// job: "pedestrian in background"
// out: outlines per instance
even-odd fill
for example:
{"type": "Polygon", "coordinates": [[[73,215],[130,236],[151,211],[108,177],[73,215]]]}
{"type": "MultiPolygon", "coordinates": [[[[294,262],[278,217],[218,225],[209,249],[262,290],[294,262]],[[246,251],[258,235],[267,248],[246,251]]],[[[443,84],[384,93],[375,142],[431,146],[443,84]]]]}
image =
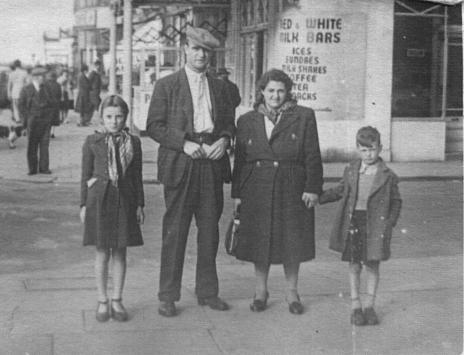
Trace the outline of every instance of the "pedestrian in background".
{"type": "Polygon", "coordinates": [[[81,68],[81,72],[78,78],[78,92],[75,105],[75,111],[80,113],[80,121],[77,125],[81,127],[84,127],[89,125],[91,121],[94,110],[99,107],[94,107],[93,103],[90,97],[91,85],[88,76],[89,72],[89,68],[86,64],[82,64],[81,68]]]}
{"type": "Polygon", "coordinates": [[[101,322],[107,321],[111,317],[119,322],[128,320],[128,315],[122,303],[122,295],[126,273],[126,253],[127,247],[144,245],[140,226],[144,221],[144,193],[142,179],[142,157],[141,142],[139,138],[128,133],[125,128],[125,124],[129,110],[128,106],[122,98],[116,95],[110,95],[103,101],[100,110],[100,116],[104,127],[101,131],[88,136],[83,146],[82,155],[81,202],[80,218],[85,227],[83,244],[96,246],[96,253],[95,272],[98,294],[98,301],[96,313],[96,319],[101,322]],[[108,265],[111,256],[113,263],[113,296],[110,306],[107,294],[108,274],[108,265]]]}
{"type": "Polygon", "coordinates": [[[223,81],[226,85],[228,89],[229,94],[229,98],[231,102],[234,109],[235,110],[239,105],[241,101],[241,97],[237,85],[231,81],[229,79],[230,72],[225,68],[219,68],[216,74],[219,79],[223,81]]]}
{"type": "Polygon", "coordinates": [[[53,108],[53,101],[52,96],[47,85],[44,85],[44,77],[47,71],[43,66],[36,66],[31,70],[32,82],[24,87],[21,91],[18,106],[20,114],[23,119],[23,124],[27,129],[28,144],[27,149],[28,175],[33,175],[38,173],[45,174],[51,174],[49,167],[49,150],[51,123],[52,118],[50,112],[53,108]]]}
{"type": "Polygon", "coordinates": [[[390,256],[390,244],[393,228],[397,223],[400,213],[402,202],[398,187],[398,178],[379,156],[382,149],[380,134],[377,129],[370,126],[360,128],[356,136],[356,145],[360,158],[352,162],[345,169],[343,177],[338,186],[325,191],[320,197],[320,204],[341,200],[336,213],[332,232],[330,239],[330,248],[341,253],[343,261],[349,262],[349,273],[352,309],[351,318],[351,323],[358,326],[366,324],[373,325],[378,324],[378,318],[374,306],[379,280],[379,267],[380,261],[388,260],[390,256]],[[363,308],[359,293],[362,265],[367,274],[367,299],[363,308]]]}
{"type": "Polygon", "coordinates": [[[22,120],[20,116],[19,107],[18,109],[20,95],[22,88],[28,84],[28,73],[22,67],[21,60],[14,60],[12,67],[13,71],[9,74],[8,85],[8,97],[11,102],[13,111],[13,117],[17,124],[21,124],[22,120]]]}
{"type": "Polygon", "coordinates": [[[286,281],[286,300],[291,314],[302,314],[304,310],[298,292],[298,277],[300,263],[315,258],[314,207],[322,190],[322,177],[323,173],[317,128],[314,112],[309,108],[298,106],[292,95],[293,82],[284,71],[273,69],[263,74],[258,83],[259,90],[254,108],[255,109],[238,118],[232,188],[235,212],[240,206],[240,231],[235,254],[237,259],[254,263],[256,280],[254,298],[249,308],[255,312],[264,311],[267,307],[268,293],[267,282],[271,264],[283,264],[286,281]]]}
{"type": "Polygon", "coordinates": [[[57,82],[61,87],[60,110],[60,123],[66,122],[68,111],[70,107],[69,101],[71,96],[72,98],[71,91],[71,87],[68,70],[64,69],[59,77],[58,76],[57,82]]]}
{"type": "Polygon", "coordinates": [[[165,317],[176,316],[175,302],[180,299],[181,283],[187,238],[192,218],[194,215],[198,229],[197,242],[196,295],[200,305],[206,305],[215,310],[225,311],[229,308],[226,302],[218,297],[219,292],[216,259],[219,237],[218,223],[223,209],[223,183],[231,180],[230,163],[226,150],[233,138],[235,128],[233,110],[230,105],[227,89],[222,81],[212,77],[206,73],[213,49],[219,46],[219,42],[207,29],[188,27],[186,32],[187,42],[184,47],[186,58],[186,66],[181,70],[156,81],[147,118],[147,134],[160,144],[158,155],[158,178],[164,186],[164,194],[166,206],[163,222],[160,280],[158,297],[160,301],[158,312],[165,317]]]}
{"type": "Polygon", "coordinates": [[[55,138],[54,130],[56,126],[59,126],[61,122],[60,117],[60,104],[62,93],[60,83],[58,85],[56,72],[50,68],[46,76],[45,84],[48,88],[50,94],[51,102],[50,114],[51,126],[51,133],[50,137],[55,138]]]}
{"type": "Polygon", "coordinates": [[[88,75],[90,86],[90,90],[89,94],[90,100],[93,106],[94,110],[98,110],[101,102],[100,93],[101,93],[102,81],[100,73],[101,69],[101,63],[98,59],[93,64],[92,69],[88,75]]]}

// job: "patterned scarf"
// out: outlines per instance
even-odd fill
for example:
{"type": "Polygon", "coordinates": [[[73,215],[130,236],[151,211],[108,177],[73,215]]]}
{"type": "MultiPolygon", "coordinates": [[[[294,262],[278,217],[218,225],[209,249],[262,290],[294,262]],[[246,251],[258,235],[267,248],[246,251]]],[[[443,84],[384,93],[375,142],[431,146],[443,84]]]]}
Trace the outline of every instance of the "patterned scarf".
{"type": "Polygon", "coordinates": [[[118,163],[120,163],[120,167],[121,177],[124,175],[133,158],[133,152],[132,139],[130,134],[125,130],[116,133],[112,133],[106,132],[105,142],[106,142],[108,149],[108,170],[110,179],[113,185],[117,186],[119,177],[120,178],[119,174],[118,163]],[[119,162],[117,159],[117,150],[119,153],[119,162]]]}
{"type": "Polygon", "coordinates": [[[259,104],[257,111],[261,113],[270,119],[274,124],[275,125],[279,117],[283,112],[287,111],[296,106],[297,102],[293,100],[289,100],[280,106],[277,110],[273,110],[273,109],[269,110],[264,103],[259,104]]]}

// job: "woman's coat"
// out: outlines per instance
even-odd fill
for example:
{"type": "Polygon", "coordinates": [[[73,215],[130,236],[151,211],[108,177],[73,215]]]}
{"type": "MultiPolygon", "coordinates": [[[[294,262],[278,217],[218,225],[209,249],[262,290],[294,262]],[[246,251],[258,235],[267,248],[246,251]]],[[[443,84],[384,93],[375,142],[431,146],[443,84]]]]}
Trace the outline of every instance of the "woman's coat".
{"type": "Polygon", "coordinates": [[[237,128],[235,156],[232,186],[232,198],[241,198],[240,217],[240,235],[236,253],[238,259],[266,264],[270,263],[299,262],[313,259],[315,255],[314,230],[314,208],[307,209],[302,200],[303,192],[320,194],[322,190],[322,167],[316,123],[313,110],[304,107],[296,106],[284,112],[275,127],[269,140],[266,135],[263,114],[253,110],[239,118],[237,128]]]}
{"type": "MultiPolygon", "coordinates": [[[[368,198],[367,211],[367,260],[387,260],[390,256],[390,243],[392,235],[392,229],[396,224],[399,217],[402,203],[398,187],[398,178],[393,171],[388,168],[384,162],[380,160],[371,190],[368,198]]],[[[351,163],[345,170],[342,179],[337,187],[324,191],[319,200],[320,204],[341,200],[338,206],[334,220],[334,224],[330,239],[330,249],[340,252],[344,251],[351,219],[355,208],[356,203],[359,175],[359,171],[361,164],[361,159],[351,163]]]]}

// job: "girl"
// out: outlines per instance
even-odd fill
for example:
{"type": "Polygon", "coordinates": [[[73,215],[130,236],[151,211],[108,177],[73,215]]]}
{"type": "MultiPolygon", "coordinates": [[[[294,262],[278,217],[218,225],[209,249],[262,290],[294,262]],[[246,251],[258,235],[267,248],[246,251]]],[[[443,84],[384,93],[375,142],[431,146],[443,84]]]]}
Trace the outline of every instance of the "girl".
{"type": "Polygon", "coordinates": [[[124,128],[129,109],[124,100],[116,95],[109,95],[102,103],[100,107],[100,114],[103,125],[102,131],[88,136],[83,146],[81,190],[81,206],[80,217],[85,226],[83,245],[96,245],[96,257],[95,270],[98,294],[98,303],[96,313],[96,319],[101,322],[107,321],[111,317],[118,321],[125,321],[129,318],[122,302],[122,293],[125,279],[126,267],[126,247],[143,245],[143,241],[140,226],[144,221],[144,195],[142,179],[142,158],[141,143],[139,138],[128,133],[124,128]],[[108,272],[108,263],[111,255],[113,262],[113,281],[114,287],[111,305],[109,305],[107,294],[108,272]]]}

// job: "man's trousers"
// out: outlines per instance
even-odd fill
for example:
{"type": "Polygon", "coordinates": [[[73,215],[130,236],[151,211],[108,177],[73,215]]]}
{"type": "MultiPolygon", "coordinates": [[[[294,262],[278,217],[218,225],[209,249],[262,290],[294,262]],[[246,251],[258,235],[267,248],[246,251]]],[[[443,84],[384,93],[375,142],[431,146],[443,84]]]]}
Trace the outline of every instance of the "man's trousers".
{"type": "Polygon", "coordinates": [[[174,188],[165,185],[164,194],[166,206],[166,211],[163,219],[162,246],[159,291],[158,296],[160,301],[179,301],[181,292],[181,283],[187,239],[192,218],[194,215],[198,229],[197,242],[196,284],[195,290],[196,296],[202,298],[218,296],[218,280],[216,268],[216,257],[219,240],[218,224],[223,208],[223,178],[213,166],[220,162],[204,159],[199,160],[193,160],[181,183],[174,188]]]}

